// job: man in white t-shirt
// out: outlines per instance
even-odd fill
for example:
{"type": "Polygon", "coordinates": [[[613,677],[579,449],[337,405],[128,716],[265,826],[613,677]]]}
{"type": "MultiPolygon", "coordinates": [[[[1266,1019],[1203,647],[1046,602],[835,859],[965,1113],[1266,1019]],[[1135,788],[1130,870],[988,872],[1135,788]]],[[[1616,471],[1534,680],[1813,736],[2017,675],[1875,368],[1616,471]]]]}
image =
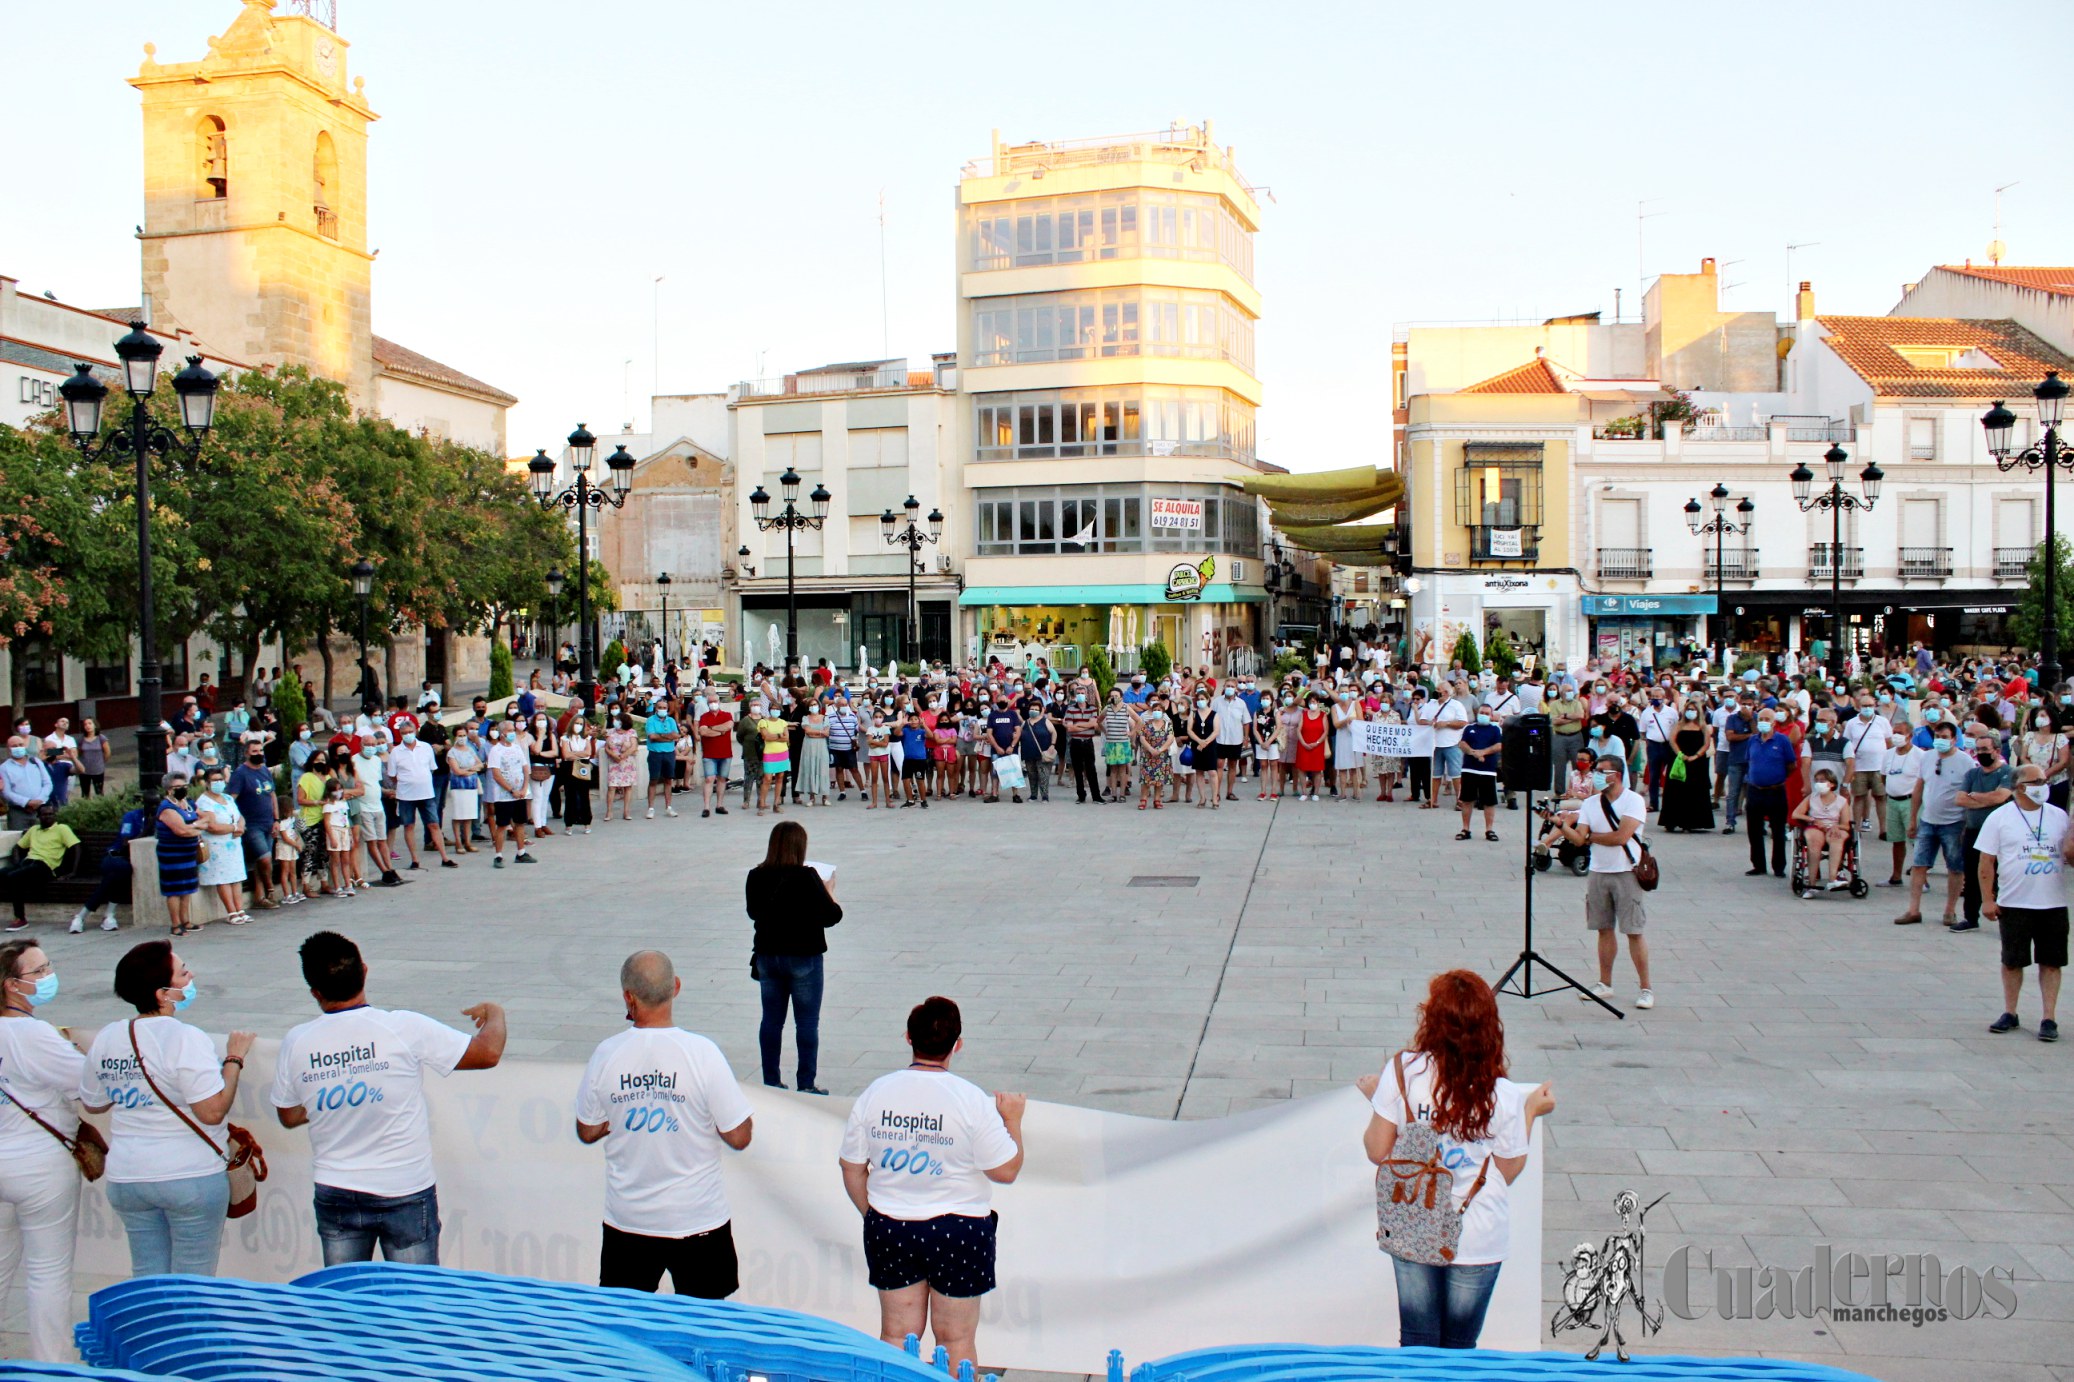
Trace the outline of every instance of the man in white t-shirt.
{"type": "Polygon", "coordinates": [[[535,863],[529,852],[527,833],[530,792],[528,753],[518,741],[519,732],[512,722],[492,722],[488,734],[490,745],[486,758],[484,801],[490,807],[493,868],[502,868],[505,832],[511,831],[516,848],[515,863],[535,863]]]}
{"type": "Polygon", "coordinates": [[[1858,829],[1863,831],[1883,823],[1886,794],[1886,765],[1893,728],[1891,722],[1879,715],[1871,691],[1860,691],[1853,713],[1847,718],[1840,714],[1839,723],[1843,740],[1846,778],[1852,797],[1854,818],[1858,829]]]}
{"type": "Polygon", "coordinates": [[[1613,976],[1618,947],[1614,929],[1627,936],[1639,986],[1635,1007],[1645,1010],[1654,1007],[1645,934],[1646,918],[1642,890],[1633,872],[1647,848],[1640,837],[1647,810],[1645,799],[1627,787],[1624,758],[1609,753],[1599,756],[1592,778],[1596,795],[1581,802],[1576,816],[1562,819],[1561,827],[1574,845],[1590,844],[1589,877],[1585,905],[1586,928],[1596,932],[1600,979],[1590,992],[1604,1001],[1614,995],[1613,976]]]}
{"type": "MultiPolygon", "coordinates": [[[[436,754],[431,744],[420,741],[415,724],[404,726],[398,744],[390,750],[384,765],[384,784],[395,800],[393,818],[410,856],[410,870],[420,870],[418,847],[412,831],[413,822],[422,822],[428,841],[444,868],[455,868],[459,865],[447,856],[441,836],[438,802],[435,791],[436,754]]],[[[395,835],[392,830],[388,843],[392,860],[395,852],[395,835]]]]}
{"type": "Polygon", "coordinates": [[[738,1263],[721,1173],[722,1147],[743,1151],[752,1137],[751,1109],[720,1050],[710,1039],[675,1026],[672,1005],[682,986],[667,955],[647,949],[629,956],[620,969],[620,982],[629,1028],[599,1045],[585,1069],[577,1094],[576,1132],[585,1145],[604,1140],[607,1172],[599,1285],[655,1292],[666,1269],[676,1295],[723,1300],[739,1288],[738,1263]]]}
{"type": "Polygon", "coordinates": [[[1465,683],[1453,683],[1446,688],[1445,696],[1436,710],[1432,721],[1434,732],[1434,798],[1436,803],[1441,783],[1445,783],[1451,795],[1459,800],[1462,763],[1461,739],[1463,731],[1472,720],[1468,707],[1470,693],[1465,683]]]}
{"type": "Polygon", "coordinates": [[[429,1121],[422,1087],[424,1074],[493,1068],[501,1060],[506,1038],[505,1012],[493,1002],[462,1009],[478,1028],[472,1036],[411,1011],[373,1009],[365,997],[367,968],[355,943],[333,931],[310,935],[299,950],[302,973],[323,1015],[290,1031],[281,1042],[270,1097],[283,1128],[310,1127],[316,1224],[325,1266],[372,1260],[378,1243],[385,1261],[437,1265],[440,1221],[429,1121]]]}
{"type": "Polygon", "coordinates": [[[2057,1041],[2056,1002],[2068,954],[2069,913],[2064,890],[2063,864],[2071,862],[2067,812],[2047,801],[2048,789],[2042,766],[2026,763],[2014,773],[2015,798],[1991,811],[1976,840],[1983,917],[1996,921],[2000,931],[2003,1012],[1988,1029],[1997,1035],[2015,1030],[2024,969],[2035,961],[2043,1003],[2038,1040],[2057,1041]]]}
{"type": "Polygon", "coordinates": [[[995,1287],[996,1214],[991,1210],[991,1185],[1013,1183],[1025,1159],[1021,1125],[1027,1099],[1020,1093],[986,1093],[948,1071],[949,1061],[962,1048],[960,1012],[950,998],[931,997],[910,1011],[906,1034],[915,1060],[905,1069],[880,1077],[857,1098],[844,1130],[840,1155],[845,1191],[864,1218],[864,1250],[871,1284],[880,1294],[882,1339],[895,1347],[927,1326],[948,1355],[953,1374],[962,1360],[975,1360],[981,1297],[995,1287]]]}

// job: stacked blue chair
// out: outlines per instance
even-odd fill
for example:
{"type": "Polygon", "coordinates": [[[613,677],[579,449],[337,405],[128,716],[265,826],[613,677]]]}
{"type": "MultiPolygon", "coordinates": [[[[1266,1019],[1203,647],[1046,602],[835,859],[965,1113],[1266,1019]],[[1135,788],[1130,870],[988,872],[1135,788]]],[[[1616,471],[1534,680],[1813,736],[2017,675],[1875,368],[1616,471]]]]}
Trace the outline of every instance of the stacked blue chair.
{"type": "Polygon", "coordinates": [[[183,1382],[183,1380],[163,1374],[147,1374],[127,1370],[99,1368],[82,1364],[58,1364],[6,1359],[0,1359],[0,1382],[14,1382],[18,1379],[79,1379],[94,1382],[183,1382]]]}
{"type": "MultiPolygon", "coordinates": [[[[1530,1353],[1290,1344],[1229,1347],[1186,1352],[1139,1365],[1129,1372],[1129,1382],[1563,1382],[1567,1379],[1608,1377],[1609,1360],[1588,1361],[1576,1353],[1530,1353]]],[[[1648,1355],[1617,1366],[1620,1382],[1874,1382],[1867,1377],[1823,1365],[1772,1359],[1733,1359],[1648,1355]]],[[[1117,1382],[1123,1370],[1120,1356],[1111,1354],[1110,1377],[1117,1382]]]]}

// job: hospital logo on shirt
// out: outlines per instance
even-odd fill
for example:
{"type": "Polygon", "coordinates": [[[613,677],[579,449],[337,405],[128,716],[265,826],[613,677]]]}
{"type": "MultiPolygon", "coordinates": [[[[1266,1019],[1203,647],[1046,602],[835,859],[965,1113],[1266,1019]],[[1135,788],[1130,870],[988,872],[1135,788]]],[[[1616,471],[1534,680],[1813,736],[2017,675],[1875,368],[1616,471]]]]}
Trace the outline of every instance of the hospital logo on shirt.
{"type": "Polygon", "coordinates": [[[300,1083],[309,1084],[382,1073],[390,1069],[389,1061],[379,1057],[377,1044],[372,1041],[330,1051],[314,1051],[308,1057],[308,1068],[299,1075],[300,1083]]]}

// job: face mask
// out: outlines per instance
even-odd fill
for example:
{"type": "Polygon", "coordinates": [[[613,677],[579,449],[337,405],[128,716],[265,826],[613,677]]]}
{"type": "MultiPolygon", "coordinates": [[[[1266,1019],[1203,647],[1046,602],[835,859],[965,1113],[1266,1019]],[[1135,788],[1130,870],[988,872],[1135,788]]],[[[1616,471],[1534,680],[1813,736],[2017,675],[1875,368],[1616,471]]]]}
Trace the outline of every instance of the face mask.
{"type": "Polygon", "coordinates": [[[2022,788],[2024,795],[2034,804],[2042,804],[2047,800],[2049,793],[2048,785],[2041,782],[2025,783],[2022,788]]]}
{"type": "Polygon", "coordinates": [[[415,745],[417,741],[417,734],[410,732],[406,732],[402,737],[402,741],[406,746],[415,745]]]}
{"type": "Polygon", "coordinates": [[[1601,739],[1604,735],[1604,728],[1595,726],[1589,730],[1589,737],[1594,740],[1601,739]]]}
{"type": "Polygon", "coordinates": [[[1761,737],[1769,738],[1774,732],[1774,725],[1769,721],[1761,721],[1758,728],[1758,731],[1761,737]]]}
{"type": "Polygon", "coordinates": [[[188,789],[186,785],[180,785],[171,789],[170,795],[173,800],[184,800],[188,794],[188,789]]]}
{"type": "Polygon", "coordinates": [[[1595,791],[1604,791],[1608,785],[1608,777],[1604,772],[1595,770],[1591,774],[1591,782],[1595,791]]]}
{"type": "Polygon", "coordinates": [[[1992,767],[1995,755],[1990,751],[1977,751],[1974,756],[1983,767],[1992,767]]]}
{"type": "Polygon", "coordinates": [[[36,981],[34,989],[23,997],[31,1007],[40,1006],[55,998],[59,990],[59,979],[55,973],[47,973],[36,981]]]}
{"type": "Polygon", "coordinates": [[[373,759],[377,757],[377,750],[373,745],[363,746],[361,752],[361,756],[366,759],[373,759]]]}
{"type": "Polygon", "coordinates": [[[1684,718],[1689,721],[1697,720],[1698,716],[1698,710],[1689,709],[1684,712],[1684,718]]]}
{"type": "Polygon", "coordinates": [[[1280,698],[1280,703],[1284,706],[1290,706],[1294,704],[1294,700],[1293,696],[1285,695],[1280,698]]]}
{"type": "Polygon", "coordinates": [[[311,734],[309,730],[305,729],[298,732],[298,739],[303,742],[308,742],[311,738],[311,734]]]}
{"type": "Polygon", "coordinates": [[[1195,703],[1197,710],[1203,710],[1207,709],[1209,702],[1205,699],[1198,699],[1195,703]]]}
{"type": "Polygon", "coordinates": [[[1936,751],[1941,754],[1948,754],[1954,751],[1956,747],[1956,740],[1951,738],[1938,738],[1935,742],[1936,751]]]}
{"type": "Polygon", "coordinates": [[[196,986],[191,979],[182,989],[182,997],[174,1003],[175,1012],[184,1010],[194,1002],[196,995],[196,986]]]}
{"type": "Polygon", "coordinates": [[[1833,790],[1832,784],[1825,782],[1818,782],[1814,784],[1814,790],[1817,795],[1827,797],[1833,790]]]}
{"type": "Polygon", "coordinates": [[[1868,720],[1872,718],[1874,714],[1874,709],[1870,706],[1861,706],[1858,710],[1858,714],[1861,719],[1868,720]]]}
{"type": "MultiPolygon", "coordinates": [[[[492,743],[496,743],[500,740],[501,736],[499,732],[493,729],[487,732],[487,739],[492,743]]],[[[623,720],[615,722],[623,724],[623,720]]]]}
{"type": "Polygon", "coordinates": [[[1933,706],[1925,709],[1923,713],[1925,721],[1929,723],[1937,723],[1942,717],[1942,711],[1937,707],[1933,706]]]}

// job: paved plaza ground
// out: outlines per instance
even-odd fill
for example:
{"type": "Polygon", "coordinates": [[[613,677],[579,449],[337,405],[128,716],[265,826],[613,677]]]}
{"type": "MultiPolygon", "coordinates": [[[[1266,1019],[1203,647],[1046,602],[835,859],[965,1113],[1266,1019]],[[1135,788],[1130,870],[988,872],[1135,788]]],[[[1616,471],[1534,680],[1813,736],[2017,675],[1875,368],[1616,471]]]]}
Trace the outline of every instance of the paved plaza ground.
{"type": "MultiPolygon", "coordinates": [[[[2015,1272],[2016,1317],[1926,1325],[1668,1318],[1653,1351],[1791,1355],[1891,1379],[2074,1380],[2074,1045],[2036,1042],[2036,991],[2026,993],[2022,1034],[1989,1036],[1999,1005],[1994,929],[1956,937],[1935,925],[1894,928],[1895,892],[1797,902],[1780,881],[1744,878],[1745,844],[1717,836],[1658,838],[1666,881],[1649,902],[1658,1006],[1641,1014],[1623,956],[1619,1022],[1570,993],[1503,1001],[1515,1079],[1553,1079],[1560,1106],[1549,1125],[1545,1256],[1613,1232],[1616,1192],[1669,1196],[1649,1217],[1652,1267],[1682,1242],[1713,1251],[1715,1265],[1807,1266],[1820,1243],[1865,1254],[1934,1253],[1945,1263],[2015,1272]]],[[[833,862],[847,919],[833,932],[822,1033],[822,1084],[845,1097],[906,1058],[900,1032],[907,1007],[932,992],[957,997],[969,1022],[961,1071],[984,1085],[1154,1118],[1212,1118],[1349,1083],[1406,1041],[1428,975],[1462,965],[1495,978],[1521,948],[1521,814],[1499,812],[1503,844],[1453,842],[1454,813],[1333,802],[1227,803],[1220,812],[1076,806],[1069,792],[1047,805],[957,803],[924,811],[802,810],[814,858],[833,862]]],[[[462,1005],[492,998],[510,1008],[510,1056],[579,1059],[622,1024],[615,969],[633,948],[665,948],[685,979],[680,1021],[717,1039],[742,1077],[756,1078],[757,1001],[740,889],[771,824],[737,808],[725,819],[635,820],[541,843],[539,867],[492,872],[487,852],[396,889],[265,914],[243,931],[214,926],[180,946],[201,978],[195,1022],[277,1035],[312,1012],[293,951],[311,929],[345,929],[370,954],[373,1000],[458,1021],[462,1005]]],[[[136,934],[66,936],[38,926],[66,982],[59,1019],[77,1025],[121,1015],[106,986],[115,953],[136,934]]],[[[1579,881],[1557,872],[1536,879],[1540,946],[1581,977],[1592,970],[1579,881]]],[[[1543,1268],[1549,1312],[1560,1302],[1560,1273],[1543,1268]]]]}

